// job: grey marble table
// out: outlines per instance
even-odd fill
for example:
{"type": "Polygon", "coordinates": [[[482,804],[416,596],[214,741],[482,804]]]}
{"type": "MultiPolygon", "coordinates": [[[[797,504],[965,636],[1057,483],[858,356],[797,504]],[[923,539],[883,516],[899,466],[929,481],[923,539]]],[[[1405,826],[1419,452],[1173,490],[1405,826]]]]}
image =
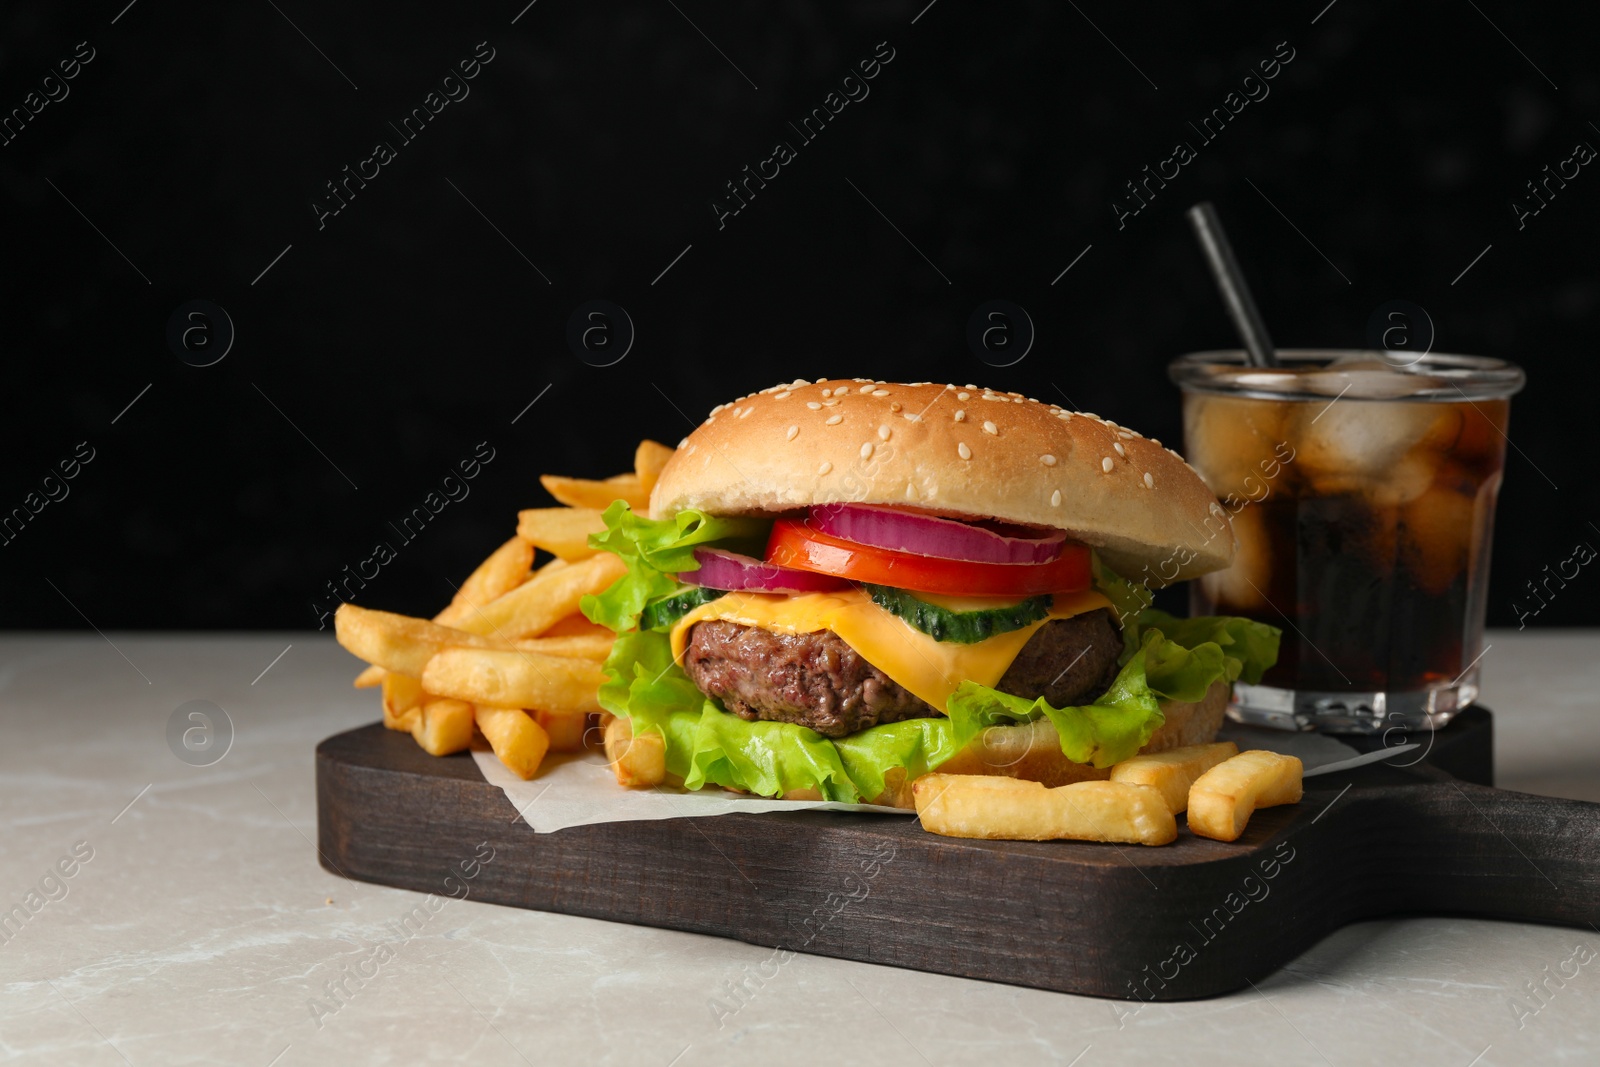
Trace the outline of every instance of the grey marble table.
{"type": "MultiPolygon", "coordinates": [[[[761,982],[733,1015],[711,1007],[769,958],[769,950],[713,938],[451,900],[410,933],[397,925],[421,896],[334,877],[316,863],[312,749],[322,737],[376,719],[375,695],[348,688],[356,664],[323,635],[224,636],[91,634],[0,637],[0,909],[22,908],[0,927],[0,1059],[15,1063],[268,1065],[457,1062],[490,1065],[573,1063],[684,1067],[691,1064],[1001,1063],[1346,1065],[1378,1062],[1447,1067],[1600,1062],[1600,932],[1426,917],[1357,924],[1330,937],[1255,989],[1213,1001],[1143,1007],[800,955],[761,982]],[[210,767],[186,766],[167,745],[171,713],[192,699],[223,707],[236,729],[230,750],[210,767]]],[[[1600,632],[1492,633],[1483,701],[1497,712],[1499,785],[1600,802],[1600,632]]]]}

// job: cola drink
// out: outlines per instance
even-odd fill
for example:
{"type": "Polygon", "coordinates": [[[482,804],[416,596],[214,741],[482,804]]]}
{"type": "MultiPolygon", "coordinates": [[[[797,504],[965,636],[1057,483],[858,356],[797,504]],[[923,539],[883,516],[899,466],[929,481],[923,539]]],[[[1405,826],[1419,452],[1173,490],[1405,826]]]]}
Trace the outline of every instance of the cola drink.
{"type": "Polygon", "coordinates": [[[1495,503],[1503,476],[1510,395],[1523,385],[1522,371],[1503,361],[1461,356],[1408,356],[1401,366],[1386,353],[1281,351],[1282,368],[1248,368],[1239,353],[1199,353],[1172,364],[1173,379],[1182,387],[1186,456],[1218,497],[1238,544],[1234,565],[1191,584],[1194,614],[1240,615],[1281,627],[1280,658],[1258,685],[1238,685],[1232,713],[1236,719],[1284,727],[1367,732],[1440,726],[1477,696],[1495,503]]]}

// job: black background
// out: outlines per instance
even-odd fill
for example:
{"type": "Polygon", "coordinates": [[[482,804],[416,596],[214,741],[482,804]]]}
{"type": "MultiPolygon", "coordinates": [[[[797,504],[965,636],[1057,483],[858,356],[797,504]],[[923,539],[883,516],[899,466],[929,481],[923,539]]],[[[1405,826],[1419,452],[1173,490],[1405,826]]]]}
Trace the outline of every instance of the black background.
{"type": "MultiPolygon", "coordinates": [[[[1519,587],[1600,534],[1591,524],[1600,176],[1589,166],[1520,231],[1510,205],[1526,181],[1600,137],[1594,18],[1576,4],[1309,2],[1262,4],[970,3],[581,3],[571,0],[435,5],[256,3],[208,6],[114,0],[90,5],[7,5],[0,68],[0,108],[8,113],[85,39],[96,58],[0,152],[4,204],[0,511],[10,511],[85,439],[96,458],[0,552],[0,625],[23,628],[315,627],[314,600],[484,440],[496,458],[361,594],[368,605],[429,614],[479,558],[513,531],[516,508],[547,504],[538,472],[601,476],[625,469],[641,435],[673,443],[714,404],[796,375],[968,381],[1077,405],[1176,443],[1179,400],[1163,365],[1182,352],[1236,344],[1181,213],[1202,198],[1218,204],[1280,346],[1361,346],[1372,309],[1400,297],[1428,309],[1440,349],[1511,357],[1526,366],[1531,384],[1514,402],[1489,621],[1507,626],[1519,587]],[[754,165],[884,40],[895,58],[796,160],[720,230],[710,205],[724,183],[754,165]],[[1008,369],[984,366],[965,345],[967,316],[992,297],[1026,307],[1039,336],[1029,357],[1008,369]],[[588,367],[565,344],[568,315],[594,297],[625,306],[638,330],[633,350],[615,367],[588,367]],[[193,298],[222,305],[238,332],[228,357],[206,369],[185,365],[166,345],[168,317],[193,298]],[[1211,145],[1190,129],[1283,41],[1296,57],[1211,145]],[[1198,144],[1200,156],[1120,231],[1109,204],[1179,139],[1198,144]],[[484,40],[495,57],[411,144],[390,130],[484,40]],[[321,230],[311,204],[382,139],[399,155],[321,230]]],[[[1600,623],[1586,571],[1530,623],[1600,623]]]]}

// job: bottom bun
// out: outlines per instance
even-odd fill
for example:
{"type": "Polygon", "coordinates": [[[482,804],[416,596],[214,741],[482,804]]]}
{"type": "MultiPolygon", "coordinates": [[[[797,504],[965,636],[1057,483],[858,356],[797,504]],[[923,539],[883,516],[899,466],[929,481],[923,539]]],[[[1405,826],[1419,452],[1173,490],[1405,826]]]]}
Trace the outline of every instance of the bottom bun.
{"type": "MultiPolygon", "coordinates": [[[[1069,760],[1061,750],[1059,736],[1048,719],[1042,718],[1021,725],[986,729],[963,750],[936,768],[941,774],[1000,775],[1040,782],[1048,787],[1110,778],[1110,768],[1101,769],[1069,760]]],[[[1218,680],[1198,703],[1163,701],[1161,705],[1165,720],[1139,752],[1150,753],[1214,741],[1223,721],[1230,690],[1228,683],[1218,680]]],[[[903,808],[914,808],[911,785],[898,767],[886,774],[886,790],[872,803],[903,808]]]]}

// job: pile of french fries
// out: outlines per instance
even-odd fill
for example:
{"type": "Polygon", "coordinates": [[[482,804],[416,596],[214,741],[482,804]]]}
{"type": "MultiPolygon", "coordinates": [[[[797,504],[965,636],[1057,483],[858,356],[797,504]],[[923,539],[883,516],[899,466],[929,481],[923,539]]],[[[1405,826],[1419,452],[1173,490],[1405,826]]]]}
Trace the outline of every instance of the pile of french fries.
{"type": "Polygon", "coordinates": [[[1303,792],[1303,763],[1297,758],[1264,750],[1239,751],[1233,742],[1218,742],[1135,756],[1112,767],[1107,781],[1086,781],[1049,788],[1038,782],[1000,776],[929,774],[914,781],[912,789],[916,810],[926,831],[953,837],[1028,840],[1064,839],[1164,845],[1177,839],[1176,815],[1186,811],[1190,833],[1228,843],[1239,839],[1256,809],[1299,802],[1303,792]]]}
{"type": "MultiPolygon", "coordinates": [[[[605,530],[601,512],[617,498],[647,512],[651,489],[674,450],[647,439],[637,447],[634,471],[598,482],[547,475],[540,482],[564,506],[520,511],[516,535],[493,553],[466,578],[449,604],[430,621],[346,604],[336,612],[336,635],[341,646],[370,664],[354,685],[363,688],[381,686],[383,721],[392,730],[410,732],[420,747],[436,757],[469,748],[480,734],[503,764],[523,779],[533,777],[547,753],[583,749],[590,736],[591,718],[601,711],[595,696],[603,678],[601,663],[612,649],[613,633],[590,622],[577,609],[582,596],[601,593],[624,572],[624,563],[588,545],[588,535],[605,530]],[[536,551],[549,552],[551,559],[534,569],[536,551]]],[[[606,750],[623,785],[657,785],[665,777],[664,746],[654,734],[633,745],[626,720],[592,722],[595,735],[604,734],[606,750]]]]}

